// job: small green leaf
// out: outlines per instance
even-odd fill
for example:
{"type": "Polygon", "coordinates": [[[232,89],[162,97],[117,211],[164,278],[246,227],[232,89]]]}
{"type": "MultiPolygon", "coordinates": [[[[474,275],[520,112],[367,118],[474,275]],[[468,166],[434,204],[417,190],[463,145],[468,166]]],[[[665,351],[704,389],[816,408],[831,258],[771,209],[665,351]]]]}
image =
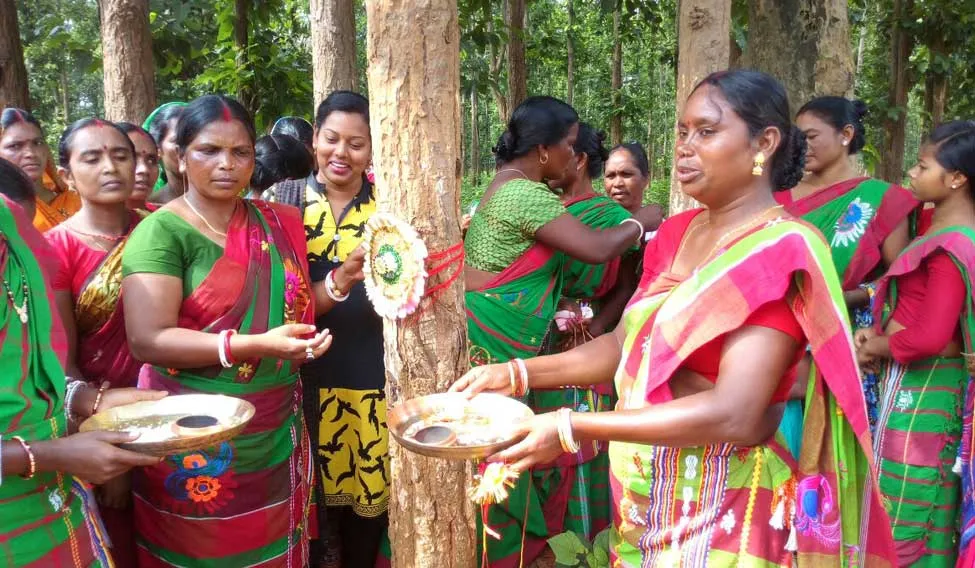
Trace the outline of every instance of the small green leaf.
{"type": "Polygon", "coordinates": [[[572,532],[564,532],[548,539],[548,543],[555,555],[556,562],[561,565],[570,566],[580,566],[579,555],[585,555],[589,549],[576,533],[572,532]]]}

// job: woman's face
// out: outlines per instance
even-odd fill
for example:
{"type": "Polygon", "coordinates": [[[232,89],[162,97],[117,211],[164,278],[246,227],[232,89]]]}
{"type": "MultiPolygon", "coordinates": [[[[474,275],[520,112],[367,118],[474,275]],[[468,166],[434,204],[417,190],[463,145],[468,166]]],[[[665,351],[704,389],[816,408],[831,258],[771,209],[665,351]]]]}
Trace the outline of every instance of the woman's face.
{"type": "Polygon", "coordinates": [[[144,202],[150,194],[159,174],[159,154],[156,145],[147,134],[139,131],[133,131],[127,134],[135,147],[135,176],[134,189],[130,198],[132,201],[144,202]]]}
{"type": "Polygon", "coordinates": [[[363,116],[357,113],[334,111],[329,114],[316,133],[315,140],[315,153],[318,170],[323,174],[327,182],[338,187],[359,187],[364,172],[370,164],[372,153],[369,127],[363,116]]]}
{"type": "Polygon", "coordinates": [[[135,175],[135,160],[126,136],[116,129],[104,124],[93,124],[73,133],[70,146],[69,168],[59,168],[60,174],[85,202],[104,204],[124,203],[130,196],[133,190],[135,175]]]}
{"type": "Polygon", "coordinates": [[[920,150],[918,163],[909,170],[910,184],[909,188],[918,200],[925,202],[931,202],[936,203],[940,202],[950,195],[953,190],[952,185],[961,186],[957,179],[939,163],[936,158],[937,147],[930,144],[924,144],[920,150]]]}
{"type": "Polygon", "coordinates": [[[648,184],[647,178],[641,173],[629,151],[624,149],[618,149],[612,152],[605,166],[604,177],[604,189],[609,196],[627,210],[633,211],[641,207],[645,190],[648,184]]]}
{"type": "Polygon", "coordinates": [[[719,90],[707,84],[696,90],[688,99],[678,124],[678,132],[676,148],[676,176],[684,193],[706,205],[719,206],[735,198],[741,190],[751,185],[753,177],[751,172],[758,149],[753,147],[746,123],[737,115],[719,90]]]}
{"type": "Polygon", "coordinates": [[[255,164],[255,154],[254,145],[245,126],[239,120],[217,120],[204,127],[189,144],[180,160],[180,169],[185,173],[189,186],[206,198],[216,200],[229,200],[238,197],[248,187],[255,164]]]}
{"type": "Polygon", "coordinates": [[[34,125],[25,121],[18,121],[2,131],[0,138],[0,158],[4,158],[20,168],[33,182],[38,183],[42,181],[44,171],[47,165],[48,153],[41,131],[34,125]]]}
{"type": "Polygon", "coordinates": [[[179,169],[179,149],[176,143],[176,127],[179,119],[173,118],[168,123],[166,134],[161,143],[159,149],[162,164],[167,174],[167,178],[171,179],[174,175],[178,177],[179,169]]]}
{"type": "Polygon", "coordinates": [[[838,130],[811,111],[797,115],[796,122],[797,126],[807,135],[807,149],[805,166],[806,172],[819,173],[838,161],[848,158],[848,145],[852,136],[852,131],[838,130]]]}
{"type": "Polygon", "coordinates": [[[565,191],[573,187],[576,183],[580,183],[582,179],[586,177],[586,155],[581,152],[575,154],[570,162],[563,172],[562,176],[558,178],[548,180],[549,187],[553,189],[559,189],[565,191]]]}
{"type": "Polygon", "coordinates": [[[577,122],[571,126],[564,138],[554,145],[542,146],[540,157],[541,160],[545,155],[548,158],[545,164],[542,164],[542,173],[543,179],[550,180],[554,180],[562,178],[566,173],[566,169],[571,165],[575,165],[575,153],[574,148],[579,132],[579,126],[577,122]]]}

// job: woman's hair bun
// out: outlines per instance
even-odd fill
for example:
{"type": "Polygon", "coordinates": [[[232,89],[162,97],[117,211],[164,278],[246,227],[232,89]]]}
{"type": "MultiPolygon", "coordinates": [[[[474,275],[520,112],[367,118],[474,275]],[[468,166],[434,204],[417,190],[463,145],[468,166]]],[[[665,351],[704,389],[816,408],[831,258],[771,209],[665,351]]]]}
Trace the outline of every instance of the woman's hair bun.
{"type": "Polygon", "coordinates": [[[777,190],[785,190],[794,187],[801,181],[804,175],[805,161],[807,146],[806,135],[797,126],[792,125],[787,135],[783,137],[782,146],[776,153],[776,159],[773,166],[772,177],[773,187],[777,190]]]}
{"type": "Polygon", "coordinates": [[[514,149],[516,145],[516,141],[514,136],[510,130],[505,130],[501,135],[492,150],[496,157],[496,160],[501,163],[506,163],[514,159],[514,149]]]}

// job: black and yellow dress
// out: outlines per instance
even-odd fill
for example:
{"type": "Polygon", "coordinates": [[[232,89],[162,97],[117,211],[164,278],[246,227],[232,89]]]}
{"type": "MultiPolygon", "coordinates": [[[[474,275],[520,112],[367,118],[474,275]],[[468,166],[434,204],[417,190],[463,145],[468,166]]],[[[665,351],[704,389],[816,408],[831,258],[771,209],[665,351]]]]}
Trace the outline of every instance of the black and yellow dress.
{"type": "MultiPolygon", "coordinates": [[[[313,442],[317,441],[321,497],[319,502],[327,508],[326,536],[331,528],[328,545],[334,551],[336,537],[341,544],[342,566],[373,566],[386,525],[389,494],[388,432],[386,421],[385,380],[383,356],[383,325],[367,297],[363,283],[358,283],[349,291],[349,298],[315,320],[319,329],[330,329],[333,339],[332,347],[320,358],[305,365],[301,373],[305,385],[309,428],[313,442]]],[[[364,177],[362,188],[336,221],[322,186],[313,175],[305,180],[303,211],[311,279],[316,282],[324,280],[329,271],[338,267],[361,242],[366,222],[376,209],[372,187],[364,177]]]]}

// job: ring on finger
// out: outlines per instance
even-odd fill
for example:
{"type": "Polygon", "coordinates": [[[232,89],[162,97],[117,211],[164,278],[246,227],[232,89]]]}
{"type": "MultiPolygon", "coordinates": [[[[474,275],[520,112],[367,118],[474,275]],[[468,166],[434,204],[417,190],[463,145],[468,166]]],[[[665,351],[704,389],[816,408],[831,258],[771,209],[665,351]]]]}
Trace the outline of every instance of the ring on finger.
{"type": "Polygon", "coordinates": [[[306,355],[306,359],[311,360],[315,358],[314,353],[314,352],[311,346],[306,346],[305,353],[306,355]]]}

